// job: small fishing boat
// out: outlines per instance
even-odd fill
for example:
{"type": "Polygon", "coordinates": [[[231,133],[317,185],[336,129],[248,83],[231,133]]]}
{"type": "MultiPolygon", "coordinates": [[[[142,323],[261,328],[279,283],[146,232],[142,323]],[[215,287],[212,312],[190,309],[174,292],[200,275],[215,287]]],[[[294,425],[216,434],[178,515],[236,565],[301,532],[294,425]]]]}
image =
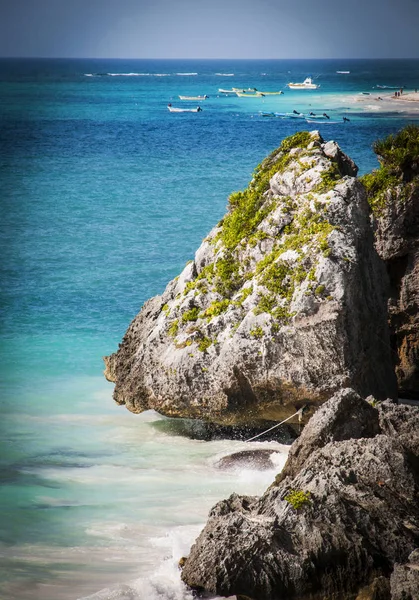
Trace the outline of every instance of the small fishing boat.
{"type": "MultiPolygon", "coordinates": [[[[341,122],[339,121],[323,120],[325,121],[321,121],[321,123],[322,125],[327,123],[328,124],[337,124],[341,122]]],[[[319,121],[315,119],[305,119],[307,123],[319,123],[319,121]]]]}
{"type": "Polygon", "coordinates": [[[202,108],[198,106],[199,107],[193,108],[184,108],[174,107],[170,105],[167,106],[168,110],[173,113],[182,113],[186,112],[193,113],[201,112],[202,108]]]}
{"type": "Polygon", "coordinates": [[[335,72],[338,74],[349,74],[350,72],[351,71],[347,71],[339,70],[335,72]]]}
{"type": "MultiPolygon", "coordinates": [[[[219,88],[218,91],[219,93],[228,94],[236,94],[236,89],[225,89],[219,88]]],[[[238,91],[243,91],[244,93],[244,90],[240,90],[238,91]]]]}
{"type": "Polygon", "coordinates": [[[272,95],[280,95],[284,93],[282,91],[278,91],[270,92],[272,91],[265,92],[267,91],[259,91],[257,93],[265,95],[263,96],[272,95]]]}
{"type": "Polygon", "coordinates": [[[236,92],[236,95],[239,97],[254,98],[260,98],[265,96],[265,94],[261,92],[250,93],[248,92],[236,92]]]}
{"type": "Polygon", "coordinates": [[[301,83],[289,83],[287,84],[290,89],[316,89],[320,87],[320,85],[318,84],[313,83],[313,82],[312,78],[308,77],[301,83]]]}
{"type": "Polygon", "coordinates": [[[276,118],[278,116],[273,112],[265,112],[259,111],[259,115],[262,117],[276,118]]]}
{"type": "Polygon", "coordinates": [[[179,95],[179,99],[181,100],[194,101],[198,101],[205,100],[209,97],[207,95],[189,96],[185,96],[179,95]]]}
{"type": "Polygon", "coordinates": [[[236,92],[240,92],[244,93],[249,92],[256,92],[258,91],[257,88],[249,88],[245,89],[239,88],[234,88],[233,86],[232,90],[234,90],[236,92]]]}

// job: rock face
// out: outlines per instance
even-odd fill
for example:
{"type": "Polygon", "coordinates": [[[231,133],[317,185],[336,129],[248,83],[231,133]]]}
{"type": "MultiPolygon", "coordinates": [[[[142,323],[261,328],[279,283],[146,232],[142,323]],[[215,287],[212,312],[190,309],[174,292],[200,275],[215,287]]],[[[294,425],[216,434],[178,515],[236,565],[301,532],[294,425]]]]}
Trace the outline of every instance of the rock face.
{"type": "Polygon", "coordinates": [[[402,185],[392,189],[390,200],[375,219],[375,246],[379,254],[385,261],[390,281],[390,295],[388,304],[392,346],[394,350],[396,374],[398,380],[400,397],[419,398],[419,182],[415,185],[402,185]]]}
{"type": "Polygon", "coordinates": [[[390,402],[381,408],[364,407],[365,402],[352,391],[346,390],[324,404],[320,415],[311,419],[302,437],[295,443],[305,460],[297,465],[295,451],[290,453],[291,466],[285,467],[290,475],[272,485],[261,498],[234,495],[218,504],[210,511],[208,523],[192,548],[182,571],[182,579],[195,590],[226,596],[235,595],[252,600],[321,600],[380,598],[384,600],[419,597],[415,554],[411,554],[419,545],[419,450],[418,408],[409,407],[392,407],[390,402]],[[384,424],[386,431],[372,437],[377,430],[383,431],[380,422],[384,424]],[[408,435],[416,440],[404,445],[408,435]],[[362,421],[361,415],[370,420],[370,425],[362,421]],[[345,431],[344,416],[350,424],[345,431]],[[350,434],[352,439],[341,439],[350,434]]]}
{"type": "Polygon", "coordinates": [[[368,403],[362,400],[360,396],[351,389],[345,389],[338,392],[324,405],[318,409],[304,429],[300,437],[292,444],[286,465],[280,475],[280,481],[288,476],[294,477],[301,469],[306,459],[316,450],[324,446],[331,441],[338,441],[364,437],[373,437],[380,432],[379,417],[378,410],[368,403]]]}
{"type": "Polygon", "coordinates": [[[207,419],[219,423],[254,423],[263,419],[281,420],[305,404],[320,405],[339,388],[350,386],[363,396],[372,394],[377,398],[395,397],[397,393],[389,342],[385,293],[386,272],[374,249],[365,189],[356,178],[357,166],[332,142],[325,143],[317,132],[301,132],[283,141],[280,147],[261,164],[247,190],[230,195],[228,213],[210,233],[179,277],[169,283],[164,293],[149,300],[131,324],[117,352],[106,358],[105,376],[115,383],[114,399],[135,413],[152,408],[164,415],[207,419]]]}
{"type": "Polygon", "coordinates": [[[378,140],[373,146],[380,162],[380,168],[361,178],[368,191],[368,198],[374,214],[375,246],[379,254],[386,264],[390,282],[388,307],[392,347],[400,397],[419,399],[419,126],[409,125],[395,135],[391,135],[384,140],[378,140]]]}

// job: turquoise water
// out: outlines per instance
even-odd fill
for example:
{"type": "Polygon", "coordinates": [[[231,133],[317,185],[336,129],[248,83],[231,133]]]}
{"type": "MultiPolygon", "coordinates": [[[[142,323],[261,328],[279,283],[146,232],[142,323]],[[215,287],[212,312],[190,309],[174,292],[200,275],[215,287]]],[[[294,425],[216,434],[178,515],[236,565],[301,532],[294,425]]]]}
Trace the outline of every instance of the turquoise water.
{"type": "Polygon", "coordinates": [[[352,99],[364,91],[376,95],[375,84],[419,88],[419,61],[98,61],[0,60],[0,142],[2,319],[0,356],[1,396],[0,582],[0,594],[9,599],[76,599],[116,585],[115,592],[105,591],[96,598],[187,599],[176,570],[176,561],[188,548],[213,503],[233,491],[258,494],[271,482],[275,472],[223,472],[215,467],[216,458],[244,445],[233,441],[202,442],[179,436],[170,422],[153,413],[136,416],[112,404],[112,386],[102,379],[102,356],[115,350],[128,324],[148,297],[160,292],[192,256],[199,243],[224,212],[229,192],[246,186],[256,165],[288,135],[300,130],[318,128],[326,139],[335,139],[365,173],[377,165],[370,143],[414,119],[395,113],[368,114],[352,99]],[[259,111],[293,111],[327,111],[333,123],[318,124],[260,117],[259,111]],[[285,95],[254,99],[220,96],[217,89],[235,86],[285,91],[285,95]],[[201,113],[170,114],[166,106],[196,106],[178,100],[177,95],[209,94],[201,113]],[[311,74],[321,86],[317,91],[290,92],[285,87],[286,81],[300,81],[311,74]],[[342,115],[350,116],[351,122],[343,124],[342,115]],[[337,74],[335,70],[350,70],[350,74],[337,74]],[[128,589],[121,585],[135,579],[128,589]]]}

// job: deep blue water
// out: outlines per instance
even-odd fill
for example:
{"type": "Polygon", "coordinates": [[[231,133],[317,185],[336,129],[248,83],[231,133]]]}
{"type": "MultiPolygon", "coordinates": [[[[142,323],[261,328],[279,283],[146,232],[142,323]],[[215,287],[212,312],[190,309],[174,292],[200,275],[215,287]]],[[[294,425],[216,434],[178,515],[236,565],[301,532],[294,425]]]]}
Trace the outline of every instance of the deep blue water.
{"type": "MultiPolygon", "coordinates": [[[[19,582],[6,590],[9,598],[52,597],[75,598],[82,593],[99,589],[106,580],[100,573],[101,557],[89,567],[78,559],[66,569],[86,572],[82,583],[74,589],[51,566],[50,548],[97,548],[105,543],[90,533],[95,522],[110,523],[122,509],[129,522],[155,523],[159,517],[149,507],[164,501],[168,484],[174,494],[173,513],[195,486],[206,499],[211,493],[189,478],[175,493],[158,470],[161,463],[152,466],[160,475],[146,486],[142,503],[132,498],[138,483],[135,477],[126,490],[120,481],[117,494],[113,483],[120,467],[163,452],[162,447],[179,448],[174,454],[183,466],[191,447],[176,445],[170,435],[153,442],[151,424],[112,406],[110,385],[101,380],[102,356],[115,350],[127,326],[147,298],[162,291],[194,253],[201,240],[224,213],[228,194],[247,185],[255,166],[287,136],[301,129],[319,128],[325,139],[335,139],[365,173],[378,164],[370,146],[374,140],[396,131],[415,117],[392,112],[369,113],[352,100],[365,91],[377,97],[376,84],[419,88],[419,61],[288,61],[242,61],[0,60],[0,177],[2,261],[0,376],[1,380],[1,462],[4,483],[0,492],[0,539],[7,582],[19,582]],[[334,123],[319,126],[301,121],[262,118],[258,112],[261,111],[328,111],[334,123]],[[232,86],[285,91],[284,95],[255,100],[219,95],[218,89],[232,86]],[[178,99],[178,95],[208,95],[201,113],[170,114],[166,104],[189,106],[178,99]],[[311,74],[322,87],[312,92],[290,92],[285,86],[288,81],[300,81],[311,74]],[[80,477],[80,472],[103,468],[103,479],[80,477]],[[37,585],[49,585],[52,579],[60,582],[60,591],[47,592],[37,585]],[[350,116],[351,122],[343,124],[342,115],[350,116]],[[336,74],[337,70],[350,70],[350,74],[336,74]],[[152,444],[145,450],[144,437],[152,444]]],[[[232,483],[224,481],[213,484],[215,499],[232,483]]],[[[198,446],[197,462],[209,452],[198,446]]],[[[140,471],[149,478],[149,461],[140,471]]]]}

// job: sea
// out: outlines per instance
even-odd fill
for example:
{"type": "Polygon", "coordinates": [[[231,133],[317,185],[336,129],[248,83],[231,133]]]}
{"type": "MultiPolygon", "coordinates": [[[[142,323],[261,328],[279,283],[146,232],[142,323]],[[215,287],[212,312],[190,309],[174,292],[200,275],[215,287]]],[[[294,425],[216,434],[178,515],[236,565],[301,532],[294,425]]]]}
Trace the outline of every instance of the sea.
{"type": "Polygon", "coordinates": [[[127,327],[146,299],[161,292],[191,258],[203,238],[225,213],[229,193],[246,187],[254,169],[287,136],[301,130],[319,129],[325,140],[334,139],[357,163],[361,174],[378,167],[371,143],[418,119],[415,115],[383,110],[377,97],[403,86],[405,93],[419,87],[419,60],[96,60],[0,59],[1,342],[0,475],[0,598],[9,600],[191,600],[191,594],[181,583],[178,564],[200,531],[213,504],[233,493],[262,494],[285,462],[288,446],[276,441],[228,439],[204,440],[193,434],[195,425],[148,412],[135,416],[112,402],[112,385],[104,380],[102,357],[116,350],[127,327]],[[228,470],[219,468],[219,458],[246,448],[271,449],[275,466],[262,472],[247,465],[228,470]],[[285,92],[281,95],[242,98],[218,91],[234,87],[285,92]],[[303,118],[266,117],[263,113],[327,113],[329,118],[319,123],[309,123],[303,118]],[[302,81],[309,75],[320,87],[316,90],[291,91],[286,83],[302,81]],[[168,104],[181,108],[202,108],[201,112],[169,113],[168,104]],[[181,101],[178,95],[209,96],[204,100],[181,101]]]}

